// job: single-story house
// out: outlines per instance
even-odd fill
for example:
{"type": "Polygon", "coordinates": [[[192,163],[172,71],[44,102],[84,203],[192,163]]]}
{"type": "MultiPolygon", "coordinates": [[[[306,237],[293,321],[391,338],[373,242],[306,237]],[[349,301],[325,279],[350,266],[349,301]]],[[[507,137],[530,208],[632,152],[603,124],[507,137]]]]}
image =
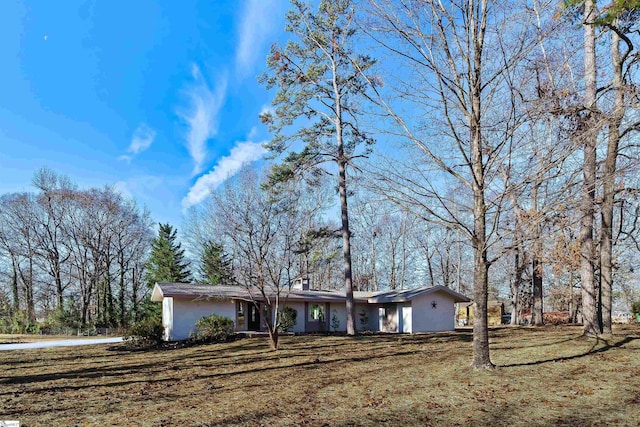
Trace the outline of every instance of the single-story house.
{"type": "MultiPolygon", "coordinates": [[[[162,303],[162,318],[164,329],[164,339],[170,341],[187,339],[195,330],[196,321],[205,316],[213,314],[233,319],[236,331],[265,331],[263,305],[265,300],[260,293],[237,286],[217,286],[177,283],[156,283],[150,300],[162,303]]],[[[356,311],[356,328],[361,331],[398,332],[406,333],[450,331],[455,327],[455,303],[471,301],[466,297],[442,285],[412,289],[371,292],[354,292],[356,311]]],[[[296,311],[296,323],[289,331],[296,332],[346,331],[346,297],[344,291],[311,290],[306,282],[298,282],[289,290],[280,292],[280,305],[296,311]]]]}

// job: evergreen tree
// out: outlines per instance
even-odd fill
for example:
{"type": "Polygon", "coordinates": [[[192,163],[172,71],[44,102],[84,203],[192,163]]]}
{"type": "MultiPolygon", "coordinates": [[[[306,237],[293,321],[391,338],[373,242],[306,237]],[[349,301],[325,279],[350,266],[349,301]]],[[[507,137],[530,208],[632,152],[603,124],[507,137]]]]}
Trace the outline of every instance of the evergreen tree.
{"type": "Polygon", "coordinates": [[[189,282],[191,275],[188,264],[184,258],[184,249],[181,248],[181,244],[176,241],[177,237],[177,230],[168,224],[159,224],[159,229],[158,236],[154,238],[152,242],[150,258],[147,264],[147,282],[149,287],[152,288],[156,282],[189,282]]]}
{"type": "Polygon", "coordinates": [[[232,283],[232,261],[229,256],[223,251],[223,246],[212,241],[207,241],[204,246],[200,261],[200,275],[203,282],[212,285],[227,285],[232,283]]]}
{"type": "Polygon", "coordinates": [[[353,167],[354,160],[367,154],[373,139],[361,129],[359,119],[363,115],[362,101],[366,101],[369,84],[375,81],[374,75],[364,78],[376,62],[370,57],[355,51],[355,38],[357,34],[355,22],[355,9],[351,0],[321,0],[315,13],[311,5],[299,0],[292,0],[293,9],[287,14],[286,30],[292,37],[285,46],[273,45],[266,64],[270,70],[259,79],[267,88],[277,90],[272,105],[276,108],[261,115],[261,119],[275,136],[266,146],[275,156],[284,155],[283,162],[273,167],[269,185],[274,187],[283,182],[301,177],[318,176],[330,171],[336,171],[341,213],[341,231],[343,238],[343,264],[347,318],[347,334],[355,335],[355,306],[354,302],[348,200],[348,168],[353,167]],[[300,151],[295,151],[300,142],[304,143],[300,151]],[[322,169],[328,163],[328,168],[322,169]]]}

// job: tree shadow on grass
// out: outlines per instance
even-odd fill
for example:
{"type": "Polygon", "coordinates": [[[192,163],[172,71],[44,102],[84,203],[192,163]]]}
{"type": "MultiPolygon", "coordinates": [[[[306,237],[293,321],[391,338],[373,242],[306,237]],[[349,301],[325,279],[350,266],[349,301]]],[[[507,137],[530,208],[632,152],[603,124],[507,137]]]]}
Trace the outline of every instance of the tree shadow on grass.
{"type": "Polygon", "coordinates": [[[463,342],[472,342],[473,338],[471,333],[465,332],[447,332],[443,333],[406,334],[392,333],[385,333],[363,334],[350,337],[342,335],[336,336],[341,340],[319,344],[294,344],[290,347],[299,350],[317,350],[323,348],[328,348],[349,347],[354,345],[354,343],[363,345],[374,344],[407,344],[420,345],[438,343],[463,342]]]}
{"type": "Polygon", "coordinates": [[[492,344],[491,347],[492,350],[515,350],[527,348],[536,348],[555,345],[571,342],[575,341],[582,336],[574,336],[566,339],[560,340],[556,340],[526,345],[528,344],[518,345],[504,345],[506,346],[492,344]]]}
{"type": "Polygon", "coordinates": [[[204,379],[227,378],[239,375],[292,369],[297,368],[317,368],[329,365],[343,363],[354,363],[423,353],[423,349],[408,349],[386,346],[383,355],[373,349],[360,352],[356,355],[332,358],[327,354],[312,355],[308,353],[300,356],[305,360],[255,367],[256,363],[267,363],[285,360],[290,356],[281,357],[276,353],[269,354],[269,358],[261,357],[232,361],[222,364],[192,364],[180,367],[188,358],[184,355],[168,360],[155,361],[121,366],[97,367],[79,369],[62,372],[6,377],[0,379],[0,385],[30,386],[29,390],[11,390],[0,393],[0,395],[9,395],[26,392],[36,392],[40,393],[87,389],[98,387],[117,387],[134,384],[145,383],[149,384],[175,382],[173,375],[166,378],[140,378],[140,376],[172,368],[172,363],[176,363],[175,368],[179,370],[194,370],[204,372],[206,367],[219,368],[230,366],[241,368],[228,372],[221,372],[206,374],[196,374],[192,376],[194,380],[204,379]],[[39,383],[54,381],[80,381],[105,378],[107,377],[119,378],[123,380],[104,383],[51,385],[35,389],[39,383]],[[143,369],[149,369],[149,372],[141,373],[143,369]]]}
{"type": "Polygon", "coordinates": [[[534,366],[552,362],[559,362],[573,360],[596,354],[603,353],[613,349],[620,348],[624,345],[639,339],[640,337],[628,336],[623,339],[614,343],[610,343],[608,340],[598,337],[592,346],[588,351],[582,353],[569,356],[565,356],[545,359],[534,361],[518,363],[499,365],[502,368],[530,366],[534,366]],[[604,342],[604,346],[597,348],[601,342],[604,342]]]}

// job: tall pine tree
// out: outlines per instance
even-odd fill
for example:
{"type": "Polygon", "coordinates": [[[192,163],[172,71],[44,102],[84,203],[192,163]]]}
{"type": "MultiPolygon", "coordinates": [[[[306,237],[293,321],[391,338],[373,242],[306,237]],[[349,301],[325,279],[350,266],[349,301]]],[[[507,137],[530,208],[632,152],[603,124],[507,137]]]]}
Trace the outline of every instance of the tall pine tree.
{"type": "Polygon", "coordinates": [[[204,283],[214,285],[227,285],[232,284],[233,279],[232,272],[232,261],[227,253],[225,253],[222,245],[208,240],[204,245],[200,261],[200,272],[201,279],[204,283]]]}
{"type": "MultiPolygon", "coordinates": [[[[353,167],[355,159],[364,155],[374,140],[360,128],[359,119],[363,112],[361,103],[367,99],[368,81],[364,76],[376,62],[368,55],[355,52],[356,37],[355,10],[351,0],[320,0],[316,11],[302,0],[291,0],[293,8],[286,16],[286,31],[292,36],[285,46],[273,45],[266,64],[270,70],[259,79],[267,88],[277,90],[272,104],[275,109],[261,115],[262,121],[267,124],[274,137],[266,146],[275,156],[284,155],[283,162],[272,169],[270,184],[274,187],[279,183],[305,176],[318,176],[325,172],[336,173],[340,203],[343,244],[343,263],[347,318],[347,334],[355,335],[355,305],[353,295],[352,264],[348,204],[348,168],[353,167]],[[358,154],[357,148],[364,147],[358,154]]],[[[376,80],[371,76],[369,82],[376,80]]]]}
{"type": "Polygon", "coordinates": [[[152,288],[156,282],[188,282],[191,277],[188,263],[184,258],[184,249],[181,248],[181,244],[176,241],[177,237],[177,230],[168,224],[159,224],[158,236],[153,239],[150,258],[147,264],[147,282],[149,287],[152,288]]]}

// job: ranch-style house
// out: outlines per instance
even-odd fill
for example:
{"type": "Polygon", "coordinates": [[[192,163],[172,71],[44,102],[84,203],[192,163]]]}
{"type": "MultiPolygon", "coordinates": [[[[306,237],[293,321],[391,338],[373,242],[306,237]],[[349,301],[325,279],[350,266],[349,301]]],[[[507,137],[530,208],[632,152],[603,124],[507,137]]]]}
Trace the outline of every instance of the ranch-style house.
{"type": "MultiPolygon", "coordinates": [[[[150,300],[162,303],[162,320],[164,328],[164,339],[168,341],[184,340],[194,333],[196,321],[203,317],[213,314],[230,318],[234,321],[235,331],[264,331],[264,299],[260,293],[237,286],[216,286],[180,283],[156,283],[150,300]]],[[[434,286],[411,289],[370,292],[354,292],[356,311],[356,328],[362,331],[406,333],[451,331],[455,326],[455,303],[470,302],[469,298],[444,286],[434,286]]],[[[330,331],[346,332],[346,299],[344,291],[309,290],[308,282],[299,280],[291,289],[281,293],[279,304],[296,310],[296,323],[289,331],[299,333],[330,331]]]]}

